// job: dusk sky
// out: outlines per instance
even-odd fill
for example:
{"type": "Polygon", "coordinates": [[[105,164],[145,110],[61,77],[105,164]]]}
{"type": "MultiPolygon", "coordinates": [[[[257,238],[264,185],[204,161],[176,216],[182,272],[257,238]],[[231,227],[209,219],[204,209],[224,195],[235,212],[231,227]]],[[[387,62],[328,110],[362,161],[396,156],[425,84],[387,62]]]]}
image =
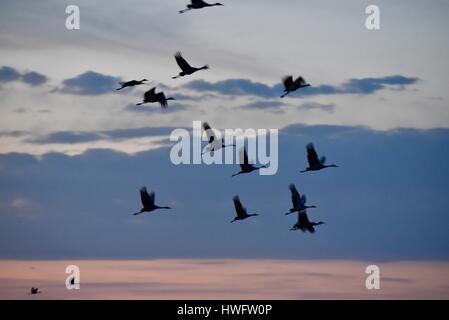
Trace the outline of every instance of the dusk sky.
{"type": "MultiPolygon", "coordinates": [[[[449,2],[445,1],[276,1],[223,0],[224,6],[178,13],[189,1],[133,0],[122,2],[40,0],[36,1],[0,1],[0,259],[141,259],[166,258],[302,260],[413,261],[447,263],[449,256],[449,94],[448,85],[449,57],[449,2]],[[279,168],[276,175],[264,176],[254,173],[231,178],[239,169],[239,165],[175,165],[170,162],[170,133],[179,127],[191,130],[193,121],[207,121],[215,128],[279,129],[279,168]],[[312,221],[324,221],[315,234],[288,231],[296,221],[296,215],[284,216],[291,206],[289,183],[307,195],[307,202],[318,207],[307,212],[312,221]],[[306,143],[313,142],[319,154],[340,167],[309,173],[298,173],[307,166],[306,143]],[[139,189],[142,185],[156,192],[156,203],[174,208],[167,211],[132,216],[141,208],[139,189]],[[210,69],[179,79],[170,79],[180,71],[172,55],[179,49],[193,66],[210,65],[210,69]],[[164,110],[157,104],[134,106],[153,85],[175,99],[164,110]],[[289,74],[303,77],[312,85],[280,99],[283,88],[280,78],[289,74]],[[235,216],[232,197],[237,194],[247,208],[260,216],[230,224],[235,216]],[[65,7],[71,4],[80,6],[81,30],[67,30],[65,7]],[[365,8],[372,3],[380,7],[380,30],[367,30],[365,8]],[[149,84],[116,91],[120,81],[148,78],[149,84]]],[[[439,273],[441,285],[449,292],[448,273],[439,273]]]]}

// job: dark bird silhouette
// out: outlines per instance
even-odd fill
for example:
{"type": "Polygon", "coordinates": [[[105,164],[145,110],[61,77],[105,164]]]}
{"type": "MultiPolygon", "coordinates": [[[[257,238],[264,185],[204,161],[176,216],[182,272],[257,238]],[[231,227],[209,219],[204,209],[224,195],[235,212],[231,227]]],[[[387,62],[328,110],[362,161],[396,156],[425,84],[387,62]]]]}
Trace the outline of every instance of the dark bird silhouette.
{"type": "Polygon", "coordinates": [[[30,295],[31,293],[32,295],[42,293],[42,291],[39,291],[37,287],[35,288],[36,287],[32,287],[30,291],[30,295]]]}
{"type": "Polygon", "coordinates": [[[233,177],[240,174],[250,173],[250,172],[261,169],[261,168],[265,168],[267,166],[256,167],[253,165],[249,163],[247,154],[245,148],[244,148],[241,150],[240,151],[240,161],[244,160],[243,161],[243,162],[244,163],[240,162],[240,168],[241,168],[240,172],[237,173],[232,175],[232,177],[233,177]],[[243,159],[242,160],[241,158],[243,157],[243,159]]]}
{"type": "Polygon", "coordinates": [[[219,140],[214,131],[207,122],[203,122],[202,126],[204,131],[205,131],[208,138],[208,144],[205,149],[206,149],[206,151],[202,153],[211,152],[218,150],[222,148],[235,146],[235,144],[229,144],[225,145],[224,142],[224,137],[221,137],[219,140]]]}
{"type": "Polygon", "coordinates": [[[148,194],[146,187],[141,187],[140,192],[141,200],[143,207],[139,212],[134,213],[134,215],[137,215],[144,212],[149,212],[153,211],[157,209],[171,209],[171,207],[165,206],[159,206],[155,205],[155,194],[156,193],[152,192],[148,194]]]}
{"type": "Polygon", "coordinates": [[[321,221],[317,222],[310,222],[307,215],[305,209],[304,211],[298,212],[298,220],[296,224],[289,230],[298,230],[298,229],[304,232],[308,232],[312,233],[316,232],[314,227],[318,225],[324,224],[325,223],[321,221]]]}
{"type": "Polygon", "coordinates": [[[152,103],[156,102],[160,103],[160,104],[162,108],[166,108],[168,106],[167,103],[168,100],[176,100],[172,97],[166,98],[163,92],[157,92],[159,93],[155,93],[156,87],[154,87],[144,93],[144,97],[143,102],[135,104],[137,105],[141,105],[147,103],[152,103]]]}
{"type": "Polygon", "coordinates": [[[304,194],[301,196],[297,190],[294,184],[290,184],[289,186],[290,192],[291,190],[291,195],[293,207],[291,208],[289,212],[288,212],[284,214],[288,215],[294,212],[300,212],[308,208],[317,208],[314,205],[310,206],[305,205],[306,201],[306,195],[304,194]]]}
{"type": "Polygon", "coordinates": [[[236,213],[237,215],[231,222],[231,223],[238,220],[243,220],[249,217],[254,216],[258,216],[258,214],[249,214],[247,213],[247,209],[244,207],[243,206],[238,196],[234,196],[233,199],[234,204],[236,213]]]}
{"type": "Polygon", "coordinates": [[[121,87],[116,89],[116,90],[120,90],[126,87],[130,87],[138,85],[144,84],[145,81],[149,81],[147,79],[143,79],[139,81],[137,80],[133,80],[125,82],[120,82],[121,87]]]}
{"type": "Polygon", "coordinates": [[[296,80],[293,81],[293,77],[291,76],[287,76],[282,78],[282,81],[284,85],[284,93],[279,97],[283,98],[288,94],[301,88],[311,86],[310,84],[306,83],[306,82],[303,77],[299,76],[296,80]]]}
{"type": "Polygon", "coordinates": [[[198,67],[192,67],[182,56],[181,52],[179,51],[175,53],[175,59],[178,65],[181,69],[182,70],[179,74],[179,75],[172,77],[172,79],[175,79],[183,76],[190,75],[200,70],[204,70],[209,69],[209,65],[205,65],[202,67],[196,68],[198,67]]]}
{"type": "Polygon", "coordinates": [[[191,4],[188,4],[186,9],[179,11],[179,13],[183,13],[192,9],[201,9],[206,7],[217,6],[223,6],[223,4],[219,3],[210,4],[205,2],[201,0],[191,0],[191,4]]]}
{"type": "Polygon", "coordinates": [[[323,156],[319,159],[314,147],[313,143],[309,143],[306,147],[307,151],[307,157],[309,165],[305,170],[301,171],[302,172],[312,171],[316,171],[320,170],[324,168],[333,167],[338,167],[337,165],[333,164],[329,165],[325,165],[326,158],[327,157],[323,156]]]}

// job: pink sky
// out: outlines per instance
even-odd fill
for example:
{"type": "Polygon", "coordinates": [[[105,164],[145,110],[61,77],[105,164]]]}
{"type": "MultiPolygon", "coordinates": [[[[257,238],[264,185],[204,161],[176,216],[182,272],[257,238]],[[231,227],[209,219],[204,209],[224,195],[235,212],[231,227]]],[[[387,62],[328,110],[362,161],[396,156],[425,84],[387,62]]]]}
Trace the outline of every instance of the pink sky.
{"type": "Polygon", "coordinates": [[[224,259],[158,259],[150,260],[0,260],[0,299],[347,299],[449,299],[449,262],[374,262],[342,260],[268,260],[254,259],[246,260],[224,259]],[[71,264],[79,265],[81,273],[81,290],[66,290],[65,285],[65,267],[71,264]],[[377,264],[381,271],[381,290],[367,290],[365,286],[365,267],[371,264],[377,264]],[[44,293],[32,296],[28,294],[31,286],[37,286],[44,293]]]}

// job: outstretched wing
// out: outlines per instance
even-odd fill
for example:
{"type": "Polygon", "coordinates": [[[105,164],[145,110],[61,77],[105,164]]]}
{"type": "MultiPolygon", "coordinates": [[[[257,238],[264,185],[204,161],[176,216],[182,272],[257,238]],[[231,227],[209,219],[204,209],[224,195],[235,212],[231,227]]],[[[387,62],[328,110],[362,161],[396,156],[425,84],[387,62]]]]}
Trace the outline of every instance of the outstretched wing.
{"type": "Polygon", "coordinates": [[[309,164],[311,167],[319,165],[319,160],[313,144],[314,143],[310,143],[306,145],[307,151],[307,156],[309,164]]]}
{"type": "Polygon", "coordinates": [[[293,208],[297,208],[301,207],[301,204],[300,195],[296,188],[294,184],[290,184],[289,187],[289,188],[291,192],[291,196],[292,200],[293,208]]]}
{"type": "Polygon", "coordinates": [[[291,84],[292,86],[293,80],[292,76],[286,76],[282,78],[282,81],[284,85],[285,89],[286,89],[290,88],[291,84]]]}
{"type": "Polygon", "coordinates": [[[235,196],[233,199],[234,204],[237,216],[239,217],[243,217],[246,216],[246,211],[241,202],[238,196],[235,196]]]}
{"type": "Polygon", "coordinates": [[[215,136],[213,131],[209,124],[207,122],[203,122],[202,126],[203,126],[204,131],[205,131],[208,138],[208,143],[212,143],[215,139],[215,136]]]}
{"type": "Polygon", "coordinates": [[[191,69],[191,67],[187,61],[183,58],[181,52],[179,51],[177,52],[176,52],[174,56],[175,56],[176,61],[179,67],[184,71],[191,69]]]}
{"type": "Polygon", "coordinates": [[[242,157],[243,155],[243,164],[249,164],[248,157],[247,153],[245,148],[243,148],[242,157]]]}
{"type": "Polygon", "coordinates": [[[300,228],[304,230],[310,223],[308,217],[306,213],[306,210],[304,210],[298,213],[298,224],[300,227],[300,228]]]}
{"type": "Polygon", "coordinates": [[[152,207],[154,204],[154,196],[155,198],[153,191],[150,196],[150,194],[148,194],[146,187],[143,187],[140,189],[141,201],[144,208],[148,207],[152,207]]]}
{"type": "Polygon", "coordinates": [[[305,80],[302,76],[300,76],[294,81],[298,83],[302,86],[306,84],[307,84],[305,80]]]}
{"type": "Polygon", "coordinates": [[[304,206],[306,202],[306,196],[304,193],[301,197],[301,204],[304,206]]]}
{"type": "Polygon", "coordinates": [[[192,5],[202,5],[206,3],[202,0],[191,0],[192,5]]]}
{"type": "Polygon", "coordinates": [[[323,155],[320,159],[320,163],[324,165],[326,161],[326,157],[324,156],[323,155]]]}
{"type": "Polygon", "coordinates": [[[155,95],[155,93],[156,87],[154,87],[144,93],[144,99],[147,100],[151,100],[155,95]]]}
{"type": "Polygon", "coordinates": [[[156,94],[156,98],[157,100],[160,104],[162,108],[166,108],[167,106],[167,100],[164,93],[162,92],[160,92],[156,94]]]}

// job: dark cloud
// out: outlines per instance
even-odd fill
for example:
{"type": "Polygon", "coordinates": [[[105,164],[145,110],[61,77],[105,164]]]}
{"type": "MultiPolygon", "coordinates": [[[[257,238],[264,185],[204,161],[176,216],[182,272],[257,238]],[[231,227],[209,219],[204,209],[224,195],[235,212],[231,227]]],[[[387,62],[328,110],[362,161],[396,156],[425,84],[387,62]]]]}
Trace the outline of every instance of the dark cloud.
{"type": "Polygon", "coordinates": [[[125,129],[120,129],[101,131],[88,132],[64,131],[55,132],[45,135],[27,139],[26,142],[36,144],[68,144],[90,142],[105,140],[121,140],[144,137],[157,136],[167,136],[176,128],[172,127],[143,127],[145,128],[125,129]]]}
{"type": "MultiPolygon", "coordinates": [[[[292,107],[291,105],[284,103],[280,101],[272,100],[265,100],[263,101],[257,101],[246,104],[240,107],[243,109],[249,109],[272,110],[276,110],[281,111],[281,107],[292,107]]],[[[328,112],[333,112],[335,108],[335,104],[322,104],[315,102],[307,102],[297,107],[297,109],[308,110],[312,110],[317,109],[328,112]]]]}
{"type": "Polygon", "coordinates": [[[197,91],[204,91],[215,92],[226,95],[251,95],[265,97],[267,98],[279,95],[279,92],[282,92],[281,86],[277,85],[273,87],[258,82],[254,82],[250,80],[244,79],[226,79],[228,80],[219,81],[214,83],[208,82],[204,80],[195,80],[188,83],[183,86],[183,87],[197,91]]]}
{"type": "Polygon", "coordinates": [[[334,112],[335,108],[335,105],[333,104],[323,104],[315,102],[307,102],[297,107],[298,109],[307,110],[320,110],[331,113],[334,112]]]}
{"type": "Polygon", "coordinates": [[[30,85],[35,86],[41,85],[47,82],[49,80],[48,79],[45,75],[35,72],[27,72],[22,75],[22,81],[30,85]]]}
{"type": "MultiPolygon", "coordinates": [[[[131,155],[110,150],[90,150],[76,157],[54,152],[37,157],[26,154],[0,154],[0,211],[9,213],[0,215],[0,258],[108,258],[201,257],[310,259],[315,258],[344,258],[370,260],[449,259],[449,199],[447,195],[449,188],[449,152],[444,146],[449,144],[449,129],[416,130],[412,129],[380,131],[348,126],[307,126],[298,124],[282,129],[279,138],[279,172],[274,176],[247,175],[239,182],[229,177],[239,169],[237,165],[174,165],[169,161],[171,148],[161,148],[131,155]],[[314,235],[288,231],[295,222],[295,217],[282,215],[292,206],[288,184],[295,181],[310,203],[319,207],[309,214],[311,219],[325,222],[314,235]],[[156,192],[157,203],[174,207],[170,212],[136,217],[131,214],[140,209],[139,188],[143,185],[156,192]],[[326,155],[329,163],[336,163],[340,167],[309,174],[298,174],[307,165],[305,144],[313,141],[319,155],[326,155]],[[237,224],[229,224],[234,214],[232,198],[237,193],[250,211],[261,214],[254,219],[237,224]],[[29,200],[41,209],[42,214],[32,220],[21,219],[24,215],[33,213],[34,207],[20,206],[12,207],[10,202],[18,197],[29,200]],[[423,228],[423,213],[427,217],[423,228]]],[[[170,128],[139,128],[95,133],[123,138],[154,133],[159,136],[170,128]]]]}
{"type": "Polygon", "coordinates": [[[15,130],[13,131],[0,131],[0,137],[20,137],[25,136],[31,133],[27,131],[15,130]]]}
{"type": "MultiPolygon", "coordinates": [[[[350,79],[339,86],[321,85],[304,88],[299,90],[298,96],[327,95],[338,94],[358,94],[365,95],[372,94],[376,92],[390,87],[401,90],[406,86],[416,83],[419,79],[415,77],[407,77],[398,75],[374,78],[350,79]]],[[[282,84],[271,86],[261,83],[245,79],[229,79],[212,83],[202,80],[194,80],[184,85],[184,87],[192,90],[199,91],[216,92],[225,95],[250,95],[268,98],[271,97],[277,97],[282,93],[283,89],[282,84]]],[[[297,94],[292,92],[291,96],[297,94]]]]}
{"type": "Polygon", "coordinates": [[[55,132],[44,136],[32,138],[25,141],[36,144],[67,144],[89,142],[99,140],[101,139],[101,135],[97,133],[83,132],[62,131],[60,132],[55,132]]]}
{"type": "Polygon", "coordinates": [[[67,79],[63,81],[63,85],[58,91],[65,93],[81,95],[99,95],[114,92],[117,87],[119,82],[121,81],[120,78],[102,74],[92,71],[88,71],[73,78],[67,79]]]}
{"type": "Polygon", "coordinates": [[[126,139],[143,137],[154,136],[166,136],[170,134],[174,130],[178,128],[174,127],[143,127],[145,128],[125,129],[118,129],[114,130],[102,131],[102,134],[112,139],[126,139]]]}
{"type": "Polygon", "coordinates": [[[240,107],[243,109],[263,109],[261,110],[268,109],[280,109],[281,107],[286,105],[285,103],[278,101],[273,101],[267,100],[269,101],[257,101],[246,104],[240,107]]]}
{"type": "Polygon", "coordinates": [[[22,74],[15,69],[7,66],[3,66],[0,70],[0,82],[21,81],[30,85],[35,86],[41,85],[47,82],[48,78],[44,75],[34,71],[26,72],[22,74]]]}
{"type": "Polygon", "coordinates": [[[6,66],[2,66],[4,67],[0,68],[0,82],[8,82],[18,80],[20,77],[21,76],[19,72],[13,68],[6,66]]]}

